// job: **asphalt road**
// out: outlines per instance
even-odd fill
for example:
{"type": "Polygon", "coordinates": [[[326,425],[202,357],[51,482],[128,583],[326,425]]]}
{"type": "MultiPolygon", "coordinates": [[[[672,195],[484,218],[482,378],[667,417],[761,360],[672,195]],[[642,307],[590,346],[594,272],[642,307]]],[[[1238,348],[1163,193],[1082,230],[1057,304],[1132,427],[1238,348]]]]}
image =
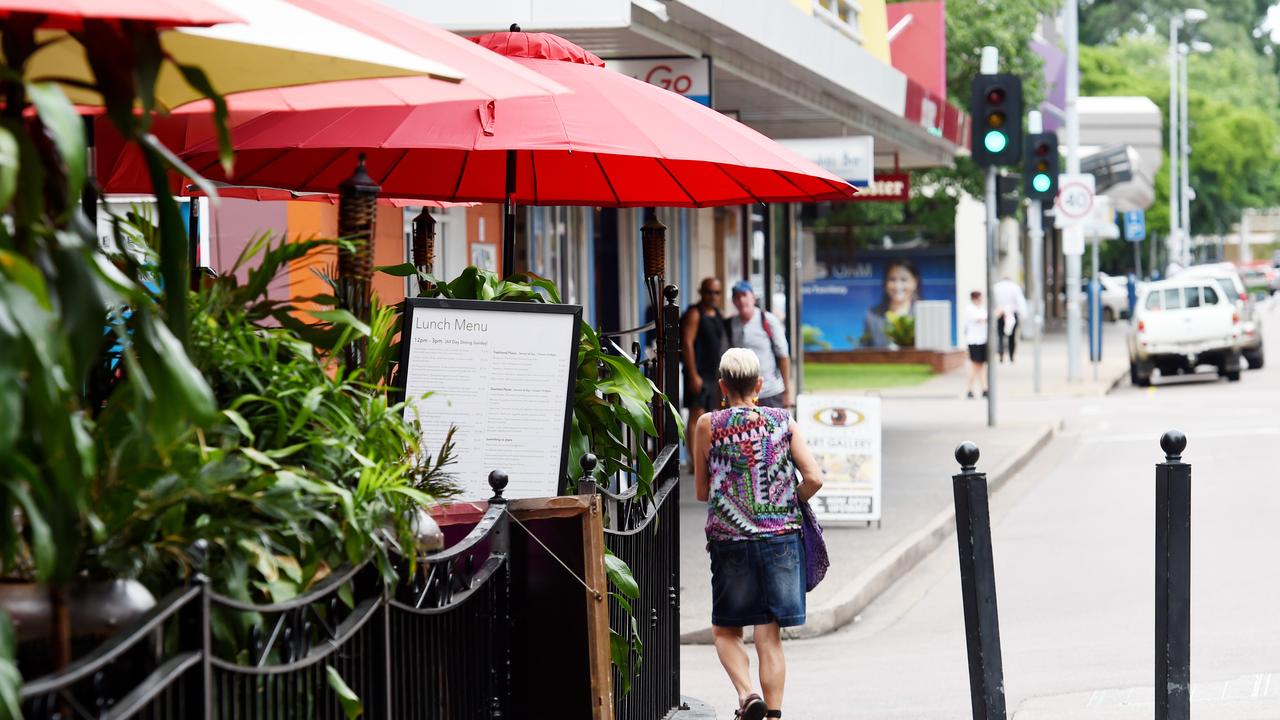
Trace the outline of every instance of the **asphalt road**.
{"type": "MultiPolygon", "coordinates": [[[[1195,716],[1209,718],[1280,718],[1280,565],[1274,561],[1280,538],[1276,509],[1280,506],[1280,302],[1263,308],[1269,365],[1232,384],[1208,374],[1157,381],[1152,389],[1121,387],[1105,398],[1080,401],[1073,407],[1063,432],[993,500],[994,546],[1008,709],[1015,720],[1152,717],[1154,644],[1154,464],[1163,459],[1157,440],[1163,431],[1177,427],[1189,436],[1184,458],[1193,468],[1192,708],[1195,716]]],[[[953,538],[868,608],[858,622],[831,636],[787,643],[788,673],[786,718],[971,718],[956,546],[953,538]]],[[[732,717],[733,695],[711,647],[688,646],[683,649],[683,693],[711,702],[722,718],[732,717]]]]}

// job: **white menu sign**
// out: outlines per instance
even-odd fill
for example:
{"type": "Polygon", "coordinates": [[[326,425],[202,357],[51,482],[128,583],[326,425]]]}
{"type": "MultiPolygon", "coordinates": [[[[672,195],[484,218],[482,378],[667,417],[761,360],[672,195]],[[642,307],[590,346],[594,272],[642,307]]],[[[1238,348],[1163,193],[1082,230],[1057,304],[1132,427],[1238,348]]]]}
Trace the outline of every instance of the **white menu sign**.
{"type": "Polygon", "coordinates": [[[506,471],[510,482],[503,496],[512,499],[558,496],[567,460],[568,435],[581,310],[579,306],[524,303],[457,301],[413,298],[406,301],[402,338],[400,377],[407,401],[405,415],[421,421],[423,452],[437,453],[450,427],[456,427],[453,473],[463,490],[459,501],[485,500],[493,496],[487,480],[491,470],[506,471]]]}
{"type": "Polygon", "coordinates": [[[800,394],[797,399],[797,421],[806,440],[825,476],[823,488],[810,502],[820,522],[879,522],[882,515],[882,470],[880,401],[879,397],[836,394],[822,395],[800,394]]]}

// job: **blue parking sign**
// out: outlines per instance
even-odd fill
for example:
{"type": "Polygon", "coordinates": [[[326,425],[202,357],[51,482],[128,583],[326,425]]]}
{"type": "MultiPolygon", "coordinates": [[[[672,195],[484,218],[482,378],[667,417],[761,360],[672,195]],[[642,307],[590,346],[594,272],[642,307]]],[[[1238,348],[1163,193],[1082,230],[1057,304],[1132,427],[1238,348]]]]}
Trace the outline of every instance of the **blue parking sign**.
{"type": "Polygon", "coordinates": [[[1145,239],[1145,213],[1141,210],[1135,211],[1127,211],[1123,213],[1123,220],[1124,236],[1127,241],[1132,242],[1139,242],[1145,239]]]}

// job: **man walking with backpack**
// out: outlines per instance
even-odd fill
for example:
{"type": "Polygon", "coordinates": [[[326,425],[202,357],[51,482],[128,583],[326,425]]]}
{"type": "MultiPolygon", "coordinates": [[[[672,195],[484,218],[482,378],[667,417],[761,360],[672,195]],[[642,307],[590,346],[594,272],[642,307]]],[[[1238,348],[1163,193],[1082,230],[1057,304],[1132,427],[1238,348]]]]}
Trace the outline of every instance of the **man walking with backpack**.
{"type": "Polygon", "coordinates": [[[794,395],[789,369],[789,349],[783,324],[777,317],[756,305],[756,296],[753,287],[746,281],[739,281],[732,286],[732,300],[738,314],[729,319],[730,339],[732,346],[750,349],[756,354],[760,365],[760,377],[763,382],[757,402],[759,406],[789,409],[794,406],[794,395]]]}

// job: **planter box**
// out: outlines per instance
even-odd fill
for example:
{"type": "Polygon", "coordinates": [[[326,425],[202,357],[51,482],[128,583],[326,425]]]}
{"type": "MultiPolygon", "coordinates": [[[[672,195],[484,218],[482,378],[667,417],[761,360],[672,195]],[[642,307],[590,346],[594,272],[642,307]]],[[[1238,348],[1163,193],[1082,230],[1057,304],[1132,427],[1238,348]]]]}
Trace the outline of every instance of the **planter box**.
{"type": "Polygon", "coordinates": [[[942,350],[892,349],[866,348],[862,349],[827,351],[805,351],[805,362],[824,363],[850,363],[925,364],[930,366],[933,373],[945,373],[963,366],[968,354],[964,349],[942,350]]]}

